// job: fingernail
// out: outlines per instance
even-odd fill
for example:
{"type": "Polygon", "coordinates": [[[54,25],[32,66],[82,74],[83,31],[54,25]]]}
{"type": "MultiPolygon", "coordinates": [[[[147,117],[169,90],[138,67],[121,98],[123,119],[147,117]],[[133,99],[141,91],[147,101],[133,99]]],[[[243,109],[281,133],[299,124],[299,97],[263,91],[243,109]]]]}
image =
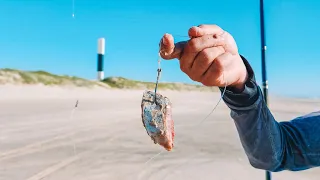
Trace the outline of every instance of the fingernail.
{"type": "Polygon", "coordinates": [[[196,33],[197,36],[201,36],[202,35],[201,32],[201,28],[199,27],[195,27],[196,33]]]}
{"type": "Polygon", "coordinates": [[[199,27],[195,26],[192,27],[192,28],[194,32],[192,34],[194,33],[195,38],[196,37],[200,35],[200,33],[201,29],[199,27]]]}

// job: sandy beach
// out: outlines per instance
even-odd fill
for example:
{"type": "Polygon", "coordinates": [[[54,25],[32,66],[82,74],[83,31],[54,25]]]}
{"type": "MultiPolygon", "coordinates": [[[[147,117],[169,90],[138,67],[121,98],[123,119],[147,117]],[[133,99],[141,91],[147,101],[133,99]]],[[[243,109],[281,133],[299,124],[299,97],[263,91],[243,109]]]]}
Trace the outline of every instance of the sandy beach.
{"type": "MultiPolygon", "coordinates": [[[[173,152],[166,152],[159,145],[155,145],[147,134],[141,122],[140,105],[143,90],[118,90],[75,88],[69,88],[38,86],[1,85],[0,90],[0,180],[7,180],[163,180],[250,180],[265,179],[265,172],[251,167],[242,148],[233,121],[229,116],[230,112],[222,100],[217,108],[206,121],[199,125],[198,123],[209,113],[219,100],[221,94],[210,92],[191,92],[161,91],[162,94],[170,98],[173,104],[173,118],[175,122],[176,135],[175,146],[173,152]],[[160,152],[163,152],[150,161],[148,160],[160,152]],[[74,107],[78,99],[78,107],[74,107]]],[[[270,108],[278,121],[285,121],[312,111],[319,111],[320,101],[274,97],[270,97],[270,108]]],[[[274,180],[319,180],[320,169],[315,168],[306,171],[298,172],[285,171],[272,174],[274,180]]]]}

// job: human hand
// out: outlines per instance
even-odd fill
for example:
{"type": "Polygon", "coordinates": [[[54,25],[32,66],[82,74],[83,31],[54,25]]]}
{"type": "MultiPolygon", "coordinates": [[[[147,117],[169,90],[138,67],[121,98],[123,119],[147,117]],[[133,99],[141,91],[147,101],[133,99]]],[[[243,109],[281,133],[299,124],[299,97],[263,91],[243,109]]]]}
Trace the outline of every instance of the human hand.
{"type": "Polygon", "coordinates": [[[206,86],[214,86],[223,87],[226,85],[240,91],[242,91],[248,75],[246,68],[238,52],[238,48],[234,39],[229,33],[225,31],[217,25],[201,25],[197,27],[191,27],[188,32],[190,40],[182,42],[174,43],[173,35],[167,34],[164,35],[160,43],[161,49],[160,54],[163,59],[169,60],[177,58],[180,63],[180,69],[185,73],[193,80],[201,83],[206,86]]]}

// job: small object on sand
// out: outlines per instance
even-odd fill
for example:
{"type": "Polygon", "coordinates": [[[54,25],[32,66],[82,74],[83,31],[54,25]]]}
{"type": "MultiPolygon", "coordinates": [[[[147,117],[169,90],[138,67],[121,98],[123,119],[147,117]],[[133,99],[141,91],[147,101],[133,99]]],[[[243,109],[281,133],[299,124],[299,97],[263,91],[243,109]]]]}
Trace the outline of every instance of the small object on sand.
{"type": "Polygon", "coordinates": [[[174,135],[175,135],[174,130],[174,123],[171,114],[171,104],[170,100],[166,97],[160,94],[147,90],[143,94],[141,105],[142,115],[142,121],[145,128],[148,134],[154,142],[156,144],[163,146],[167,151],[171,151],[173,147],[174,135]]]}

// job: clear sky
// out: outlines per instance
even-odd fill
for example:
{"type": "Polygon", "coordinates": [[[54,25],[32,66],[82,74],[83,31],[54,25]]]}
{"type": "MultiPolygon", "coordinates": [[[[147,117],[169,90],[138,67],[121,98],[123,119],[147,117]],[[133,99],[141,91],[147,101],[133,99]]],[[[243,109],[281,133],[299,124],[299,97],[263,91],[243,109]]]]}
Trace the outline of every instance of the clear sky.
{"type": "MultiPolygon", "coordinates": [[[[139,80],[154,81],[156,77],[158,43],[162,35],[167,32],[176,35],[187,35],[188,29],[192,26],[202,24],[217,24],[232,34],[236,40],[241,54],[249,60],[255,70],[257,81],[261,84],[261,72],[259,10],[259,0],[199,0],[195,1],[185,0],[120,0],[116,1],[106,0],[75,0],[75,18],[72,18],[73,9],[72,0],[0,0],[0,68],[13,68],[25,70],[45,70],[53,73],[74,75],[91,79],[96,78],[97,39],[103,36],[106,40],[106,51],[104,68],[106,76],[121,76],[139,80]]],[[[283,95],[298,96],[320,97],[320,71],[320,52],[318,42],[320,42],[320,20],[320,1],[312,0],[265,0],[266,31],[267,41],[267,67],[270,93],[283,95]]],[[[163,72],[161,81],[170,81],[191,82],[187,76],[180,71],[178,60],[162,61],[163,72]]],[[[182,37],[176,37],[176,41],[187,40],[182,37]]]]}

